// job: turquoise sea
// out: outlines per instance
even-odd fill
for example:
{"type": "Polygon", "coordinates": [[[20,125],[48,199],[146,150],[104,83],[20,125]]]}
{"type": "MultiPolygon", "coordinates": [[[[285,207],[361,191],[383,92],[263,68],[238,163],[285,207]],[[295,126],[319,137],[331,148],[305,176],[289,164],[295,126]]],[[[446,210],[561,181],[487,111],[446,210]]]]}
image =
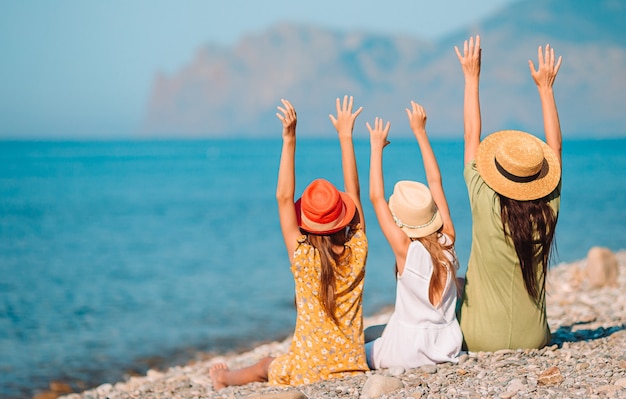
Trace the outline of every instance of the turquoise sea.
{"type": "MultiPolygon", "coordinates": [[[[293,284],[277,218],[274,194],[281,142],[269,140],[24,142],[0,141],[0,398],[30,397],[54,380],[69,382],[76,391],[122,379],[131,374],[187,361],[200,352],[220,352],[248,348],[256,343],[285,337],[294,327],[293,284]]],[[[558,263],[583,259],[592,246],[604,246],[616,250],[626,247],[626,139],[606,140],[571,140],[564,143],[562,208],[557,231],[558,263]]],[[[392,256],[378,227],[368,199],[369,142],[363,138],[356,145],[370,246],[364,298],[366,316],[394,302],[395,285],[392,256]]],[[[438,158],[457,231],[457,251],[464,271],[469,251],[470,221],[466,190],[462,177],[462,142],[436,139],[432,144],[438,158]]],[[[303,139],[297,144],[297,193],[315,177],[324,177],[341,186],[339,147],[335,139],[303,139]]],[[[425,180],[418,149],[413,141],[395,140],[385,151],[385,175],[388,195],[397,179],[425,180]]]]}

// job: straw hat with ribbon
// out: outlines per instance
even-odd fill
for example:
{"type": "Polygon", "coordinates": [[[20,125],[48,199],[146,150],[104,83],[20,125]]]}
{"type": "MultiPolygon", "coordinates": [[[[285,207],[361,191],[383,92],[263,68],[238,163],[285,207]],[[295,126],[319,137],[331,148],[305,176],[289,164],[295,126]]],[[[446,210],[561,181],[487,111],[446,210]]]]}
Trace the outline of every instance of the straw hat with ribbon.
{"type": "Polygon", "coordinates": [[[409,237],[414,238],[425,237],[437,231],[443,224],[442,219],[428,187],[421,183],[413,181],[400,181],[395,184],[393,193],[390,197],[388,203],[391,212],[395,222],[409,237]]]}
{"type": "Polygon", "coordinates": [[[544,197],[551,193],[559,183],[561,175],[560,164],[556,155],[546,143],[529,133],[513,130],[506,130],[493,133],[485,138],[478,147],[476,155],[476,164],[478,172],[488,186],[498,193],[512,199],[523,201],[532,200],[544,197]]]}

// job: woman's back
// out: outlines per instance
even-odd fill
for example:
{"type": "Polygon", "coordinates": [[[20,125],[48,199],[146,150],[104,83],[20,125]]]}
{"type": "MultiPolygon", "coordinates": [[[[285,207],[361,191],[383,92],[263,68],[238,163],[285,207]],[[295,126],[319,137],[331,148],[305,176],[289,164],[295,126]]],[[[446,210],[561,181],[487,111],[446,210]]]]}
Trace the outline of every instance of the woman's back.
{"type": "MultiPolygon", "coordinates": [[[[467,349],[471,351],[493,351],[506,348],[535,348],[544,346],[549,340],[550,334],[545,313],[545,294],[542,289],[543,285],[542,267],[536,267],[537,275],[537,292],[542,292],[539,299],[536,303],[527,292],[516,252],[512,242],[505,237],[497,194],[482,180],[473,163],[467,165],[464,173],[468,189],[473,222],[472,233],[472,244],[460,317],[460,321],[467,349]]],[[[560,185],[550,197],[549,205],[558,214],[560,203],[560,185]]],[[[535,266],[539,266],[537,258],[535,266]]]]}

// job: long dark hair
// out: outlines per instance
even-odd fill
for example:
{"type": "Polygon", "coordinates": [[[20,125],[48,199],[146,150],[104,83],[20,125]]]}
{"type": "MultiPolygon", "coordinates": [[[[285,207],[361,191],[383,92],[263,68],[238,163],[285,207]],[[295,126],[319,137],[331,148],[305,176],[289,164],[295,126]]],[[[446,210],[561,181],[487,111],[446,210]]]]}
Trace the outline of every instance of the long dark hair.
{"type": "Polygon", "coordinates": [[[556,214],[550,206],[546,197],[537,200],[523,201],[514,200],[499,194],[501,209],[501,218],[505,235],[512,240],[520,265],[526,289],[529,295],[535,302],[539,306],[545,291],[545,280],[549,263],[557,219],[556,214]],[[540,281],[537,281],[538,268],[540,272],[540,281]]]}
{"type": "MultiPolygon", "coordinates": [[[[337,293],[336,286],[336,266],[344,256],[349,256],[349,248],[345,247],[345,243],[351,238],[354,233],[354,228],[360,219],[357,212],[349,227],[329,235],[320,235],[308,233],[308,242],[316,249],[320,259],[321,267],[319,298],[322,307],[326,314],[337,326],[339,323],[336,313],[337,301],[337,297],[343,293],[337,293]],[[344,250],[338,254],[333,250],[333,246],[343,246],[344,250]]],[[[360,283],[363,277],[359,278],[346,290],[350,291],[360,283]]]]}

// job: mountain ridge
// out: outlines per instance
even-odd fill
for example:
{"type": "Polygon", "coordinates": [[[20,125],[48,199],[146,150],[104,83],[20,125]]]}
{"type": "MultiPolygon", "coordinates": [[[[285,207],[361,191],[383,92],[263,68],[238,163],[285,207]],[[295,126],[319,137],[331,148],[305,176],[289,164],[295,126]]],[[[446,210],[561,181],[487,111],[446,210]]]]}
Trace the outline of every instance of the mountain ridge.
{"type": "Polygon", "coordinates": [[[408,36],[394,36],[361,32],[345,32],[282,22],[257,34],[245,36],[232,47],[222,47],[211,44],[203,45],[189,64],[170,76],[160,74],[155,78],[141,134],[150,136],[197,137],[265,137],[280,134],[280,124],[274,115],[282,97],[294,103],[299,117],[298,130],[300,135],[316,137],[335,135],[327,115],[335,112],[335,98],[348,94],[355,96],[355,105],[365,107],[355,127],[355,134],[365,135],[365,122],[379,116],[392,122],[392,136],[397,130],[408,131],[405,110],[411,100],[421,103],[428,113],[428,130],[432,136],[459,136],[462,131],[463,76],[453,48],[472,34],[481,34],[483,54],[480,89],[484,132],[505,129],[520,129],[542,134],[541,110],[536,89],[529,72],[528,59],[537,60],[537,46],[549,43],[564,60],[554,85],[564,136],[609,137],[626,135],[626,118],[622,115],[626,104],[626,36],[619,22],[626,18],[626,6],[617,0],[600,0],[591,4],[554,0],[540,2],[522,1],[505,8],[485,19],[435,41],[428,41],[408,36]]]}

